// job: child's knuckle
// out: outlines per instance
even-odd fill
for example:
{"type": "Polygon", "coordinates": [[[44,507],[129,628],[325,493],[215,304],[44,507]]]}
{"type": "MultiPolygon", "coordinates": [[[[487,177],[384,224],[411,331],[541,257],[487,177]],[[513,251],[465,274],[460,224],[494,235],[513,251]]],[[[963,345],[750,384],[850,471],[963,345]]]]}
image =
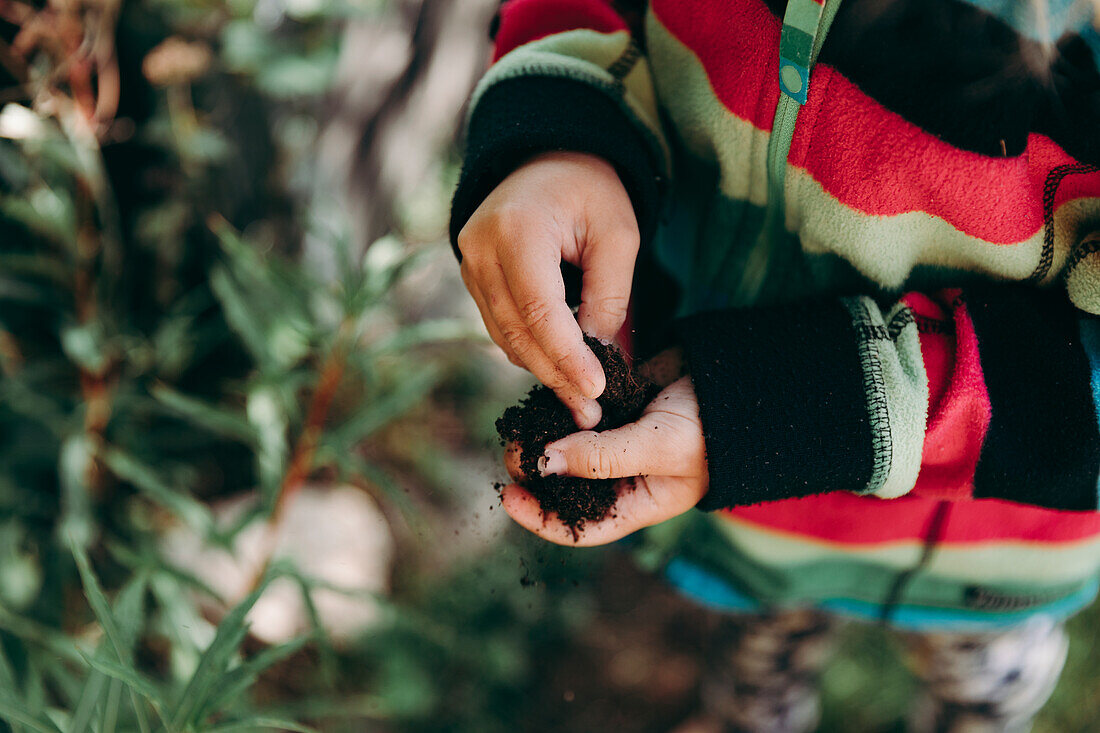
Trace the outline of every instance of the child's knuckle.
{"type": "Polygon", "coordinates": [[[618,465],[618,459],[612,451],[606,446],[596,442],[592,442],[588,445],[586,458],[584,463],[587,469],[587,473],[593,478],[602,479],[608,479],[613,476],[618,465]]]}

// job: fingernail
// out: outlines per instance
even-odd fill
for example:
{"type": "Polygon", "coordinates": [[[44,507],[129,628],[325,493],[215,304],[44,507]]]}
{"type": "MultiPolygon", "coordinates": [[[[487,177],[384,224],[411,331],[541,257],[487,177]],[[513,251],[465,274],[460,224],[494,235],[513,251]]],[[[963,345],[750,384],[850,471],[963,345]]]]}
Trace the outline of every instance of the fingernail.
{"type": "Polygon", "coordinates": [[[587,397],[594,400],[599,397],[602,392],[602,390],[595,381],[587,378],[583,378],[579,386],[583,394],[587,397]]]}
{"type": "Polygon", "coordinates": [[[598,402],[593,400],[585,404],[579,411],[583,421],[583,425],[578,426],[586,429],[592,429],[599,422],[602,416],[602,410],[598,402]]]}
{"type": "Polygon", "coordinates": [[[548,450],[538,459],[538,468],[541,476],[545,477],[551,475],[556,475],[564,473],[567,469],[567,464],[564,455],[561,451],[553,450],[548,450]]]}

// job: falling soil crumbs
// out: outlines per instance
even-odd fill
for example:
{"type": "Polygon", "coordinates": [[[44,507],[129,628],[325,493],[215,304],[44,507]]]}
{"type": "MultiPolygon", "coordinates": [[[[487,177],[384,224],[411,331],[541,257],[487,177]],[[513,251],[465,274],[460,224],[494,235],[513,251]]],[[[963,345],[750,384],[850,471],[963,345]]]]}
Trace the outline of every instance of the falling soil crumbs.
{"type": "MultiPolygon", "coordinates": [[[[520,467],[527,478],[521,483],[537,500],[544,513],[556,513],[560,520],[573,531],[574,538],[586,522],[596,522],[606,518],[617,497],[615,486],[621,479],[598,479],[563,476],[539,476],[538,464],[547,444],[578,431],[571,413],[548,388],[538,385],[519,404],[508,408],[495,424],[503,441],[517,443],[521,452],[520,467]]],[[[602,409],[602,419],[594,429],[598,431],[613,429],[637,420],[646,406],[658,394],[659,388],[636,371],[622,350],[586,335],[585,341],[599,359],[605,372],[606,386],[598,401],[602,409]]]]}

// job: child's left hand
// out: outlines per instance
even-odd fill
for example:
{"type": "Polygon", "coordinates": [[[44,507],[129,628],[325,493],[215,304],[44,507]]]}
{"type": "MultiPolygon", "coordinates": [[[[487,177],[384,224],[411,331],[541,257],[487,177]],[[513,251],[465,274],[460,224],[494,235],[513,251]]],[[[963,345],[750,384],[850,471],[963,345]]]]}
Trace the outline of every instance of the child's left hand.
{"type": "MultiPolygon", "coordinates": [[[[708,475],[704,440],[697,401],[690,377],[683,376],[670,384],[647,406],[640,420],[617,429],[602,432],[580,431],[546,446],[543,475],[557,474],[598,478],[623,478],[618,487],[619,498],[604,520],[586,523],[576,534],[553,514],[544,515],[536,499],[516,483],[506,486],[502,494],[502,503],[508,514],[523,527],[547,540],[561,545],[590,546],[610,543],[641,529],[675,517],[691,509],[702,499],[708,488],[708,475]]],[[[650,363],[650,376],[660,384],[668,384],[661,374],[680,373],[678,355],[667,352],[650,363]],[[675,370],[669,370],[669,359],[676,359],[675,370]]],[[[518,451],[508,450],[506,461],[510,474],[517,480],[521,478],[518,451]]]]}

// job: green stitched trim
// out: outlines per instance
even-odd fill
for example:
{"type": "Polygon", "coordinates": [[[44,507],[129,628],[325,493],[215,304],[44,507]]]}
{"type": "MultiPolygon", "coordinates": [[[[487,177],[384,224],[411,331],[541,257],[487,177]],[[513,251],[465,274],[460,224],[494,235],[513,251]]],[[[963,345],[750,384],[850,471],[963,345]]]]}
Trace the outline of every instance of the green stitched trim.
{"type": "MultiPolygon", "coordinates": [[[[767,162],[768,180],[768,198],[764,224],[747,261],[735,302],[745,304],[751,304],[759,299],[773,251],[783,240],[785,232],[785,181],[788,157],[800,107],[799,102],[788,95],[781,92],[774,117],[772,133],[769,139],[767,162]]],[[[806,64],[808,71],[812,69],[842,0],[827,0],[814,36],[812,40],[812,51],[806,64]]],[[[808,93],[808,77],[802,93],[808,93]]],[[[789,30],[785,25],[783,32],[789,30]]]]}
{"type": "MultiPolygon", "coordinates": [[[[648,122],[645,116],[629,102],[629,95],[625,95],[622,83],[612,78],[601,78],[589,70],[577,68],[582,62],[568,65],[572,68],[563,68],[557,64],[532,62],[534,63],[511,67],[506,74],[499,74],[493,80],[493,84],[509,79],[520,77],[539,77],[562,78],[586,84],[603,92],[615,101],[648,141],[662,167],[661,174],[666,176],[671,154],[665,141],[648,122]]],[[[491,84],[487,84],[474,92],[478,101],[491,84]]],[[[472,99],[468,116],[472,116],[475,105],[472,99]]]]}
{"type": "Polygon", "coordinates": [[[569,79],[587,84],[604,92],[617,102],[650,144],[659,160],[662,177],[667,175],[671,154],[662,133],[648,68],[640,56],[622,78],[616,78],[606,67],[613,67],[628,54],[632,40],[626,30],[605,34],[586,29],[579,29],[549,36],[516,48],[491,67],[475,88],[468,103],[467,124],[482,95],[492,85],[508,79],[527,76],[540,76],[569,79]]]}
{"type": "Polygon", "coordinates": [[[872,436],[872,475],[866,487],[856,494],[874,494],[885,485],[889,475],[893,457],[893,444],[886,386],[877,341],[887,337],[881,324],[876,323],[862,298],[844,298],[840,300],[851,315],[858,340],[858,348],[872,436]],[[878,332],[880,328],[884,332],[880,339],[878,332]]]}
{"type": "Polygon", "coordinates": [[[783,204],[785,191],[786,160],[793,137],[798,112],[800,105],[788,95],[781,93],[775,116],[775,122],[768,144],[768,193],[764,219],[756,242],[749,254],[743,271],[736,302],[750,304],[757,300],[761,292],[773,251],[782,240],[786,230],[784,221],[785,209],[783,204]]]}
{"type": "Polygon", "coordinates": [[[815,63],[828,32],[834,20],[842,0],[826,0],[823,10],[819,27],[819,32],[815,35],[812,55],[811,60],[811,66],[815,63]]]}

